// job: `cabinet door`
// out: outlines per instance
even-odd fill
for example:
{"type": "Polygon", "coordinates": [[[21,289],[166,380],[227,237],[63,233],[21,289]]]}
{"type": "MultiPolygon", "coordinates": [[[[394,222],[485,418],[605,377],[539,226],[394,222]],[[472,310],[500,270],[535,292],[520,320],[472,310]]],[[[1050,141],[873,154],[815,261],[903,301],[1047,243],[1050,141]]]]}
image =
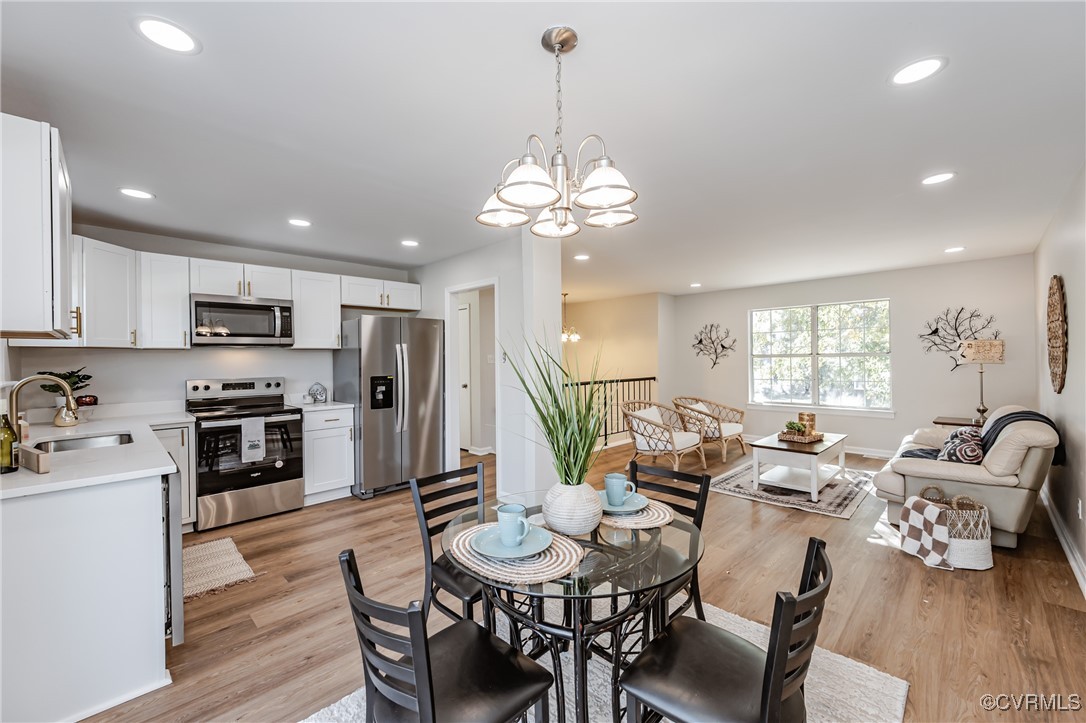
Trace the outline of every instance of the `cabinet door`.
{"type": "Polygon", "coordinates": [[[133,347],[138,345],[136,317],[136,251],[87,238],[83,238],[84,269],[84,290],[86,305],[84,312],[85,345],[91,347],[133,347]]]}
{"type": "Polygon", "coordinates": [[[244,268],[245,296],[266,299],[292,299],[292,283],[291,270],[282,268],[250,265],[246,264],[244,268]]]}
{"type": "Polygon", "coordinates": [[[385,307],[403,310],[421,310],[421,285],[402,282],[384,281],[385,307]]]}
{"type": "Polygon", "coordinates": [[[52,286],[53,290],[52,315],[54,329],[66,337],[71,335],[71,320],[75,312],[72,297],[72,288],[69,280],[71,276],[72,210],[70,178],[58,131],[52,128],[50,134],[52,241],[52,286]]]}
{"type": "Polygon", "coordinates": [[[238,263],[192,258],[190,262],[190,285],[191,293],[200,294],[212,294],[238,296],[242,295],[244,275],[243,265],[238,263]]]}
{"type": "Polygon", "coordinates": [[[159,429],[155,430],[155,434],[177,466],[181,477],[181,523],[186,524],[195,522],[195,487],[193,483],[194,457],[193,430],[191,426],[177,428],[159,429]]]}
{"type": "Polygon", "coordinates": [[[341,276],[342,305],[360,307],[378,307],[383,305],[384,281],[376,279],[348,276],[341,276]]]}
{"type": "Polygon", "coordinates": [[[139,325],[139,340],[141,348],[189,348],[190,342],[189,258],[185,257],[150,253],[139,253],[139,274],[138,281],[140,302],[138,307],[139,325]]]}
{"type": "Polygon", "coordinates": [[[340,299],[340,276],[331,274],[293,270],[292,275],[294,349],[338,349],[340,345],[341,322],[340,299]]]}
{"type": "Polygon", "coordinates": [[[305,493],[310,494],[349,487],[354,483],[354,444],[352,427],[341,427],[309,432],[305,432],[304,481],[305,493]]]}
{"type": "Polygon", "coordinates": [[[47,338],[43,339],[9,339],[9,346],[44,347],[79,347],[85,345],[84,318],[85,303],[83,289],[83,239],[79,236],[72,236],[71,243],[69,264],[70,268],[69,281],[71,302],[73,306],[70,322],[70,337],[66,339],[47,338]]]}

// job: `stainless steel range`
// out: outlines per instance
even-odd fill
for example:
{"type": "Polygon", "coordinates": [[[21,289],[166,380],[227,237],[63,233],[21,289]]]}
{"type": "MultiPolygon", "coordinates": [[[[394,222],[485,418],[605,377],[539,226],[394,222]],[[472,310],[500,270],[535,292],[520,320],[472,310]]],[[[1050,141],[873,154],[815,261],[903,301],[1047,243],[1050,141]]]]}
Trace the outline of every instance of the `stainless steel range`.
{"type": "Polygon", "coordinates": [[[186,385],[186,410],[196,417],[197,443],[197,531],[301,508],[304,495],[303,462],[303,429],[301,409],[284,404],[285,379],[279,377],[217,380],[187,380],[186,385]]]}

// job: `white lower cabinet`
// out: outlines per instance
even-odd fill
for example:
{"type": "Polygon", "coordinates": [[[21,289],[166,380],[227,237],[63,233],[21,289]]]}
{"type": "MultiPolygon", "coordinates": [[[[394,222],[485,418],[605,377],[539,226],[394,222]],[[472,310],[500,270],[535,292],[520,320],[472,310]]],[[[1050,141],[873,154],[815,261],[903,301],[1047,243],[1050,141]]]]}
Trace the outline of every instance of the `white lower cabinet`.
{"type": "Polygon", "coordinates": [[[190,424],[183,426],[154,428],[154,433],[177,465],[181,479],[181,521],[184,526],[195,522],[196,514],[195,499],[196,495],[195,474],[196,467],[195,450],[194,425],[190,424]]]}
{"type": "Polygon", "coordinates": [[[307,504],[347,496],[354,481],[355,467],[353,409],[345,409],[305,413],[304,450],[304,485],[307,504]]]}

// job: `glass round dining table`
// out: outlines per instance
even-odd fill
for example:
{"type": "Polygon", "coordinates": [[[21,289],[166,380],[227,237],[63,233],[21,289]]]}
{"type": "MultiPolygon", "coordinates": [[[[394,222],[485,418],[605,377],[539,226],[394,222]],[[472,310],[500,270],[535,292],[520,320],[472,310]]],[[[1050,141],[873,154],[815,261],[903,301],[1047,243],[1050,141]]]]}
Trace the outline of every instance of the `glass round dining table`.
{"type": "Polygon", "coordinates": [[[535,658],[549,653],[554,666],[559,723],[566,718],[561,652],[571,648],[573,669],[573,712],[577,723],[588,722],[587,661],[595,653],[611,662],[611,709],[615,720],[621,720],[620,693],[617,682],[620,671],[664,621],[666,601],[661,599],[660,592],[691,576],[704,551],[700,532],[690,520],[676,512],[671,522],[661,527],[634,530],[601,524],[589,534],[568,537],[585,550],[575,570],[562,577],[541,583],[516,583],[490,578],[463,563],[452,551],[453,541],[468,528],[497,521],[496,507],[506,503],[524,504],[531,523],[543,525],[541,510],[546,491],[504,494],[480,507],[471,507],[451,519],[440,538],[443,552],[457,568],[481,583],[494,611],[501,611],[509,621],[511,642],[535,658]]]}

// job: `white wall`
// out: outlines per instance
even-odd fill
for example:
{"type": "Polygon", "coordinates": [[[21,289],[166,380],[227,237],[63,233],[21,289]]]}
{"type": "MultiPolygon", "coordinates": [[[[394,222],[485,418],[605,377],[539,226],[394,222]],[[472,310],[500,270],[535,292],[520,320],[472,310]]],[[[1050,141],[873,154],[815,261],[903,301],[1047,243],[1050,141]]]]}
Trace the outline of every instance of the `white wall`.
{"type": "Polygon", "coordinates": [[[479,441],[479,447],[494,449],[495,444],[496,369],[500,356],[496,347],[496,339],[494,321],[495,305],[494,290],[491,286],[479,290],[479,344],[480,360],[478,365],[479,379],[477,388],[479,392],[481,426],[479,441]]]}
{"type": "Polygon", "coordinates": [[[303,270],[402,281],[408,281],[408,271],[329,259],[206,242],[168,236],[81,224],[75,224],[74,233],[94,239],[141,251],[262,265],[303,270]]]}
{"type": "Polygon", "coordinates": [[[1080,516],[1080,505],[1086,504],[1086,316],[1086,206],[1086,173],[1081,173],[1045,234],[1035,253],[1036,274],[1037,368],[1039,409],[1057,424],[1066,448],[1067,461],[1064,466],[1052,467],[1045,487],[1058,528],[1086,595],[1086,524],[1080,516]],[[1056,395],[1050,382],[1047,358],[1047,295],[1050,277],[1055,274],[1062,275],[1064,283],[1068,324],[1068,344],[1066,382],[1062,393],[1056,395]]]}
{"type": "Polygon", "coordinates": [[[588,377],[597,353],[600,359],[598,378],[612,379],[656,376],[658,371],[658,294],[643,294],[632,296],[577,303],[567,303],[566,323],[575,327],[581,337],[580,342],[563,344],[566,357],[574,369],[579,368],[582,377],[588,377]]]}
{"type": "MultiPolygon", "coordinates": [[[[25,347],[20,350],[20,370],[15,370],[17,379],[43,370],[66,371],[85,366],[93,377],[84,393],[98,395],[100,403],[167,401],[182,401],[185,397],[184,382],[188,379],[258,376],[282,376],[286,378],[286,394],[305,393],[313,382],[319,381],[328,389],[332,388],[332,358],[331,351],[258,348],[167,350],[49,348],[25,347]]],[[[53,398],[33,385],[27,385],[20,401],[24,408],[53,406],[53,398]]]]}
{"type": "Polygon", "coordinates": [[[889,417],[855,416],[817,410],[819,430],[848,433],[847,446],[852,449],[893,452],[905,434],[930,423],[936,415],[973,416],[979,397],[977,367],[963,366],[952,372],[948,357],[935,353],[925,354],[917,337],[927,321],[949,307],[979,308],[984,314],[994,314],[1001,337],[1007,341],[1005,366],[988,366],[985,373],[985,401],[991,409],[1010,403],[1036,406],[1036,331],[1033,256],[1011,257],[676,297],[671,322],[675,331],[672,369],[660,385],[669,394],[691,394],[746,408],[746,434],[768,435],[782,428],[786,420],[795,418],[795,413],[748,406],[749,348],[748,311],[760,308],[885,298],[890,300],[894,416],[889,417]],[[695,333],[708,323],[719,323],[738,339],[736,351],[712,369],[708,360],[691,349],[695,333]]]}

